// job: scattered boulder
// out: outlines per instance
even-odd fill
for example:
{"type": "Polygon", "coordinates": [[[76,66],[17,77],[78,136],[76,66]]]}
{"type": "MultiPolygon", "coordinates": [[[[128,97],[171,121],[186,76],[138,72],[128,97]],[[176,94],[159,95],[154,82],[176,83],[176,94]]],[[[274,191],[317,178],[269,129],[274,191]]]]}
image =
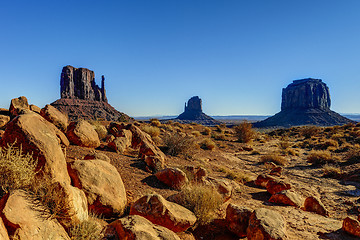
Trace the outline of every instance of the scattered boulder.
{"type": "Polygon", "coordinates": [[[8,232],[3,222],[2,218],[0,218],[0,239],[5,240],[10,240],[9,237],[8,232]]]}
{"type": "Polygon", "coordinates": [[[6,130],[0,142],[1,147],[14,143],[17,148],[21,146],[24,153],[31,153],[38,162],[37,171],[39,170],[44,174],[50,177],[51,180],[55,182],[59,182],[70,185],[70,179],[66,169],[66,161],[60,145],[68,146],[69,142],[63,133],[52,124],[36,113],[30,113],[28,114],[24,114],[17,117],[7,124],[6,130]]]}
{"type": "Polygon", "coordinates": [[[40,114],[41,110],[41,108],[35,105],[31,104],[30,106],[29,104],[29,109],[34,112],[40,114]]]}
{"type": "Polygon", "coordinates": [[[222,195],[224,202],[228,201],[231,197],[233,188],[229,181],[228,181],[224,179],[220,179],[209,177],[207,177],[204,183],[205,184],[211,186],[215,189],[222,195]]]}
{"type": "Polygon", "coordinates": [[[19,115],[21,110],[26,109],[24,110],[29,110],[29,106],[27,98],[23,96],[20,97],[16,98],[15,98],[11,100],[9,111],[10,111],[10,116],[14,117],[19,115]]]}
{"type": "Polygon", "coordinates": [[[290,184],[285,182],[281,180],[277,180],[276,179],[272,180],[269,180],[267,184],[266,183],[266,188],[269,193],[273,195],[284,190],[291,189],[291,185],[290,184]]]}
{"type": "Polygon", "coordinates": [[[305,199],[304,206],[303,210],[306,211],[312,212],[316,213],[320,215],[327,216],[329,215],[328,211],[325,207],[321,200],[316,197],[310,196],[305,199]]]}
{"type": "Polygon", "coordinates": [[[247,240],[278,240],[287,239],[285,231],[285,221],[282,215],[275,211],[264,208],[260,208],[255,210],[251,215],[249,221],[249,225],[247,229],[247,240]]]}
{"type": "Polygon", "coordinates": [[[181,189],[188,181],[186,174],[181,170],[178,168],[170,167],[157,172],[155,175],[157,179],[165,184],[170,187],[174,189],[181,189]]]}
{"type": "Polygon", "coordinates": [[[117,152],[121,154],[123,154],[126,149],[131,146],[132,136],[132,134],[130,130],[122,129],[121,131],[123,136],[119,136],[114,139],[113,141],[108,144],[108,147],[117,152]]]}
{"type": "Polygon", "coordinates": [[[0,116],[0,129],[3,129],[10,120],[10,117],[9,116],[1,115],[0,116]]]}
{"type": "Polygon", "coordinates": [[[42,109],[41,108],[40,115],[43,117],[47,120],[52,123],[63,132],[66,132],[68,124],[68,119],[66,115],[62,113],[54,107],[48,104],[42,109]]]}
{"type": "Polygon", "coordinates": [[[166,228],[161,226],[155,225],[145,218],[138,215],[129,215],[129,216],[119,219],[113,222],[106,227],[104,233],[104,240],[120,239],[133,240],[181,240],[175,233],[170,230],[166,228]]]}
{"type": "Polygon", "coordinates": [[[11,237],[15,239],[49,240],[70,240],[70,239],[65,230],[61,225],[56,219],[47,219],[39,217],[40,212],[38,212],[32,208],[32,206],[25,192],[20,190],[16,190],[7,197],[1,200],[1,206],[3,206],[1,213],[6,227],[11,237]]]}
{"type": "Polygon", "coordinates": [[[267,183],[271,180],[275,180],[276,179],[268,175],[262,174],[261,174],[259,175],[258,176],[254,183],[255,183],[255,185],[265,188],[266,188],[267,183]]]}
{"type": "Polygon", "coordinates": [[[186,171],[194,178],[189,180],[200,183],[204,183],[205,181],[206,175],[207,177],[207,172],[205,168],[201,167],[187,166],[185,166],[185,171],[186,171]]]}
{"type": "Polygon", "coordinates": [[[112,161],[110,159],[106,154],[98,152],[93,152],[95,153],[88,154],[82,159],[87,160],[92,160],[96,159],[98,160],[102,160],[109,163],[112,161]]]}
{"type": "Polygon", "coordinates": [[[106,217],[111,217],[117,214],[122,214],[125,208],[127,201],[125,189],[123,182],[120,175],[115,167],[109,163],[101,160],[76,160],[68,165],[69,174],[72,180],[73,185],[81,189],[85,192],[89,206],[89,210],[93,211],[106,217]]]}
{"type": "Polygon", "coordinates": [[[275,203],[292,206],[299,208],[300,208],[304,205],[304,201],[303,197],[299,195],[299,194],[292,190],[284,190],[282,191],[277,193],[271,196],[271,197],[269,200],[269,202],[275,203]]]}
{"type": "Polygon", "coordinates": [[[90,123],[84,120],[80,120],[76,122],[71,122],[69,126],[68,127],[66,135],[70,141],[71,142],[76,145],[84,147],[92,148],[96,148],[100,146],[100,142],[99,137],[97,133],[94,129],[90,123]]]}
{"type": "Polygon", "coordinates": [[[346,217],[343,221],[343,223],[342,230],[350,234],[355,236],[360,237],[360,222],[357,220],[351,217],[346,217]]]}
{"type": "Polygon", "coordinates": [[[141,144],[139,152],[139,157],[146,163],[148,168],[149,168],[149,171],[156,172],[163,169],[165,165],[165,159],[166,159],[165,155],[155,144],[152,140],[146,140],[141,143],[141,144]]]}
{"type": "Polygon", "coordinates": [[[273,176],[275,176],[280,177],[282,173],[283,168],[281,167],[276,167],[272,169],[269,174],[273,176]]]}
{"type": "Polygon", "coordinates": [[[248,227],[250,217],[253,211],[250,209],[246,207],[241,207],[233,204],[229,204],[227,207],[226,212],[226,216],[227,226],[230,231],[234,233],[238,236],[240,237],[244,237],[248,236],[246,231],[248,227]]]}
{"type": "Polygon", "coordinates": [[[189,210],[175,203],[165,200],[161,195],[155,194],[151,194],[142,197],[132,204],[130,210],[130,215],[139,215],[144,217],[153,223],[167,228],[175,232],[181,232],[186,230],[190,227],[195,224],[196,220],[197,220],[194,214],[189,210]]]}

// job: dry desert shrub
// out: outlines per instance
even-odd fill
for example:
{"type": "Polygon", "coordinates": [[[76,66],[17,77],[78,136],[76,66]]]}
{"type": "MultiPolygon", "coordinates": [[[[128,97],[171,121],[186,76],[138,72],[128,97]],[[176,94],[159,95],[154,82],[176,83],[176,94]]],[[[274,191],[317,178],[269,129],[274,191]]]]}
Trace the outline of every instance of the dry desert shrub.
{"type": "Polygon", "coordinates": [[[102,239],[101,232],[102,232],[102,228],[98,222],[97,221],[97,216],[93,213],[89,213],[89,217],[88,220],[83,221],[73,226],[69,229],[69,235],[71,240],[98,240],[102,239]]]}
{"type": "Polygon", "coordinates": [[[226,137],[224,133],[220,133],[214,132],[212,134],[212,138],[214,138],[216,140],[222,140],[222,141],[226,140],[226,137]]]}
{"type": "Polygon", "coordinates": [[[245,121],[240,124],[234,127],[235,132],[235,136],[237,137],[239,142],[246,143],[250,142],[251,140],[255,138],[255,132],[252,128],[252,124],[249,122],[245,121]]]}
{"type": "Polygon", "coordinates": [[[211,139],[207,138],[205,139],[200,143],[200,147],[205,150],[213,150],[216,146],[216,145],[211,139]]]}
{"type": "Polygon", "coordinates": [[[202,134],[198,131],[192,131],[192,135],[196,137],[202,136],[200,135],[202,134]]]}
{"type": "Polygon", "coordinates": [[[338,141],[337,141],[333,139],[328,139],[321,143],[316,146],[317,149],[325,150],[331,147],[332,149],[336,149],[340,146],[339,145],[338,141]]]}
{"type": "Polygon", "coordinates": [[[33,183],[36,173],[37,161],[33,159],[32,155],[22,153],[22,148],[17,148],[12,144],[4,148],[0,148],[0,170],[1,174],[0,183],[3,191],[6,193],[12,190],[19,189],[24,189],[28,187],[33,183]]]}
{"type": "Polygon", "coordinates": [[[226,174],[225,177],[231,180],[234,180],[242,183],[250,181],[250,180],[249,176],[245,173],[238,170],[234,171],[226,167],[222,166],[217,166],[217,171],[221,172],[226,174]]]}
{"type": "Polygon", "coordinates": [[[211,135],[211,131],[212,132],[210,128],[209,127],[205,127],[202,133],[204,135],[211,135]]]}
{"type": "Polygon", "coordinates": [[[205,224],[209,223],[216,218],[217,212],[223,202],[222,196],[212,187],[201,184],[195,184],[186,186],[182,189],[179,195],[179,201],[178,203],[193,212],[197,218],[198,224],[205,224]]]}
{"type": "Polygon", "coordinates": [[[191,152],[195,147],[195,143],[194,139],[188,136],[177,133],[173,134],[169,134],[164,137],[163,140],[164,145],[165,149],[165,153],[172,156],[176,156],[181,154],[186,155],[190,154],[191,152]]]}
{"type": "Polygon", "coordinates": [[[360,162],[360,149],[359,147],[355,147],[355,148],[350,149],[345,156],[345,159],[348,164],[352,164],[360,162]]]}
{"type": "Polygon", "coordinates": [[[329,151],[325,150],[313,150],[315,151],[311,151],[309,156],[307,158],[308,162],[312,163],[314,165],[322,165],[326,164],[335,163],[337,162],[337,158],[330,153],[329,151]]]}
{"type": "Polygon", "coordinates": [[[150,123],[152,126],[159,127],[161,126],[161,123],[158,119],[154,118],[152,119],[150,119],[150,123]]]}
{"type": "Polygon", "coordinates": [[[285,165],[287,162],[287,160],[283,157],[275,153],[270,153],[272,154],[268,154],[261,156],[260,160],[265,163],[266,162],[272,162],[279,165],[285,165]]]}
{"type": "Polygon", "coordinates": [[[312,137],[313,136],[317,135],[320,131],[320,128],[315,126],[308,126],[304,127],[301,131],[301,135],[307,139],[312,137]]]}
{"type": "Polygon", "coordinates": [[[339,166],[329,164],[325,164],[323,167],[323,177],[336,178],[340,178],[343,172],[339,166]]]}
{"type": "Polygon", "coordinates": [[[142,127],[142,130],[147,133],[153,138],[158,137],[160,134],[160,129],[157,127],[145,125],[145,126],[142,127]]]}

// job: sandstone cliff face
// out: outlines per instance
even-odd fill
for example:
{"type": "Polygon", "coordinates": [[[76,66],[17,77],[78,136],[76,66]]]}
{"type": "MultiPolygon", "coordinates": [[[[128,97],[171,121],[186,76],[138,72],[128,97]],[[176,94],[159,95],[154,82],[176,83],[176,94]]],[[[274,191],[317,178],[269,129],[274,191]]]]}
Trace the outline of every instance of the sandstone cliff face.
{"type": "Polygon", "coordinates": [[[321,79],[317,79],[307,78],[309,79],[296,80],[283,89],[282,94],[282,99],[281,110],[303,108],[316,108],[325,110],[330,109],[331,102],[330,97],[329,89],[325,83],[323,83],[321,79]]]}
{"type": "Polygon", "coordinates": [[[105,81],[104,76],[102,76],[102,80],[101,89],[95,82],[95,76],[94,72],[88,69],[84,68],[75,68],[68,65],[63,68],[61,75],[60,83],[61,87],[61,98],[81,99],[85,100],[96,101],[102,101],[107,102],[104,83],[105,81]]]}
{"type": "Polygon", "coordinates": [[[307,79],[296,80],[283,89],[282,96],[281,111],[273,116],[259,122],[252,124],[256,127],[286,127],[304,125],[331,126],[334,125],[341,125],[354,122],[329,109],[331,104],[329,89],[325,83],[320,79],[307,78],[307,79]]]}

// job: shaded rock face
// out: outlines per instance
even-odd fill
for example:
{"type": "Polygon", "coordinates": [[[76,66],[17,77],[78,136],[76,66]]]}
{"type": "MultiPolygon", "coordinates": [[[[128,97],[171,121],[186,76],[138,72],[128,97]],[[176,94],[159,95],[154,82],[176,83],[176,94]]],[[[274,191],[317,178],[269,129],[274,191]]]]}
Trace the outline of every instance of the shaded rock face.
{"type": "Polygon", "coordinates": [[[95,76],[94,72],[88,69],[84,68],[75,68],[69,65],[64,67],[63,68],[60,81],[61,89],[61,98],[72,98],[96,101],[103,101],[107,102],[104,84],[105,80],[103,75],[102,78],[101,89],[95,82],[95,76]]]}
{"type": "Polygon", "coordinates": [[[109,104],[106,96],[105,85],[105,79],[102,75],[101,88],[96,84],[94,79],[95,75],[93,71],[85,68],[75,68],[68,65],[63,68],[60,80],[61,94],[61,98],[50,104],[60,111],[68,115],[70,121],[75,121],[79,118],[89,120],[125,121],[131,120],[131,118],[125,114],[118,111],[109,104]]]}
{"type": "Polygon", "coordinates": [[[293,109],[306,108],[316,108],[318,109],[329,110],[331,103],[329,89],[325,83],[323,83],[321,79],[317,79],[307,78],[309,79],[296,80],[292,83],[282,90],[282,99],[281,110],[293,109]]]}
{"type": "Polygon", "coordinates": [[[202,124],[208,125],[217,124],[218,122],[209,116],[203,113],[202,108],[202,100],[197,96],[195,96],[190,99],[189,99],[187,105],[185,102],[185,109],[183,113],[179,115],[176,119],[179,120],[198,122],[202,124]]]}
{"type": "Polygon", "coordinates": [[[273,116],[262,121],[254,123],[254,127],[287,127],[305,125],[329,126],[338,125],[342,125],[353,122],[355,121],[350,120],[331,110],[330,109],[331,102],[329,89],[325,83],[320,79],[307,78],[307,79],[296,80],[283,89],[282,96],[281,111],[273,116]]]}

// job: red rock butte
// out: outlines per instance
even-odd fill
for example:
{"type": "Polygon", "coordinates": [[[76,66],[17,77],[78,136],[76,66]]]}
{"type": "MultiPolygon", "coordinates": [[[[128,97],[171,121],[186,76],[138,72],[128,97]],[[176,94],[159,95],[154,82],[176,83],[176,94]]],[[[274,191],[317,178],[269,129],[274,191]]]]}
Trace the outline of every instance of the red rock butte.
{"type": "Polygon", "coordinates": [[[71,121],[78,119],[117,121],[129,121],[131,118],[125,114],[116,110],[116,109],[109,104],[106,96],[105,83],[105,78],[103,75],[101,81],[101,87],[98,86],[95,81],[95,73],[89,69],[83,68],[77,68],[70,65],[63,67],[60,79],[60,92],[61,98],[50,104],[62,112],[66,113],[71,121]]]}

